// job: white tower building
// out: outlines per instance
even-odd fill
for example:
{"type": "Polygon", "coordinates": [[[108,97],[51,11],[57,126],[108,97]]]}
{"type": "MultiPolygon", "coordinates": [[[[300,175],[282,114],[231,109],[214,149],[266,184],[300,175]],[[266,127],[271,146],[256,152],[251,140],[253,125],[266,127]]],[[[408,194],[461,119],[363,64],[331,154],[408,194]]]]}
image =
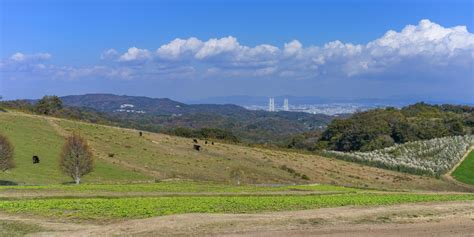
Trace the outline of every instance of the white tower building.
{"type": "Polygon", "coordinates": [[[269,104],[268,111],[270,112],[274,112],[275,110],[275,104],[274,99],[275,98],[271,97],[269,99],[269,104]]]}
{"type": "Polygon", "coordinates": [[[289,106],[288,99],[286,98],[284,99],[283,110],[285,111],[289,111],[289,106]]]}

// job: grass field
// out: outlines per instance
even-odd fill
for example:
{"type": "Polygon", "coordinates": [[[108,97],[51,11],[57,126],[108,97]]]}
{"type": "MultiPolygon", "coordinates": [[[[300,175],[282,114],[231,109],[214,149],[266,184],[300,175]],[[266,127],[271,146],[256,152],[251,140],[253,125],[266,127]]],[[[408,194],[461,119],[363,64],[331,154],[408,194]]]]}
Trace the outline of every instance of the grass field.
{"type": "Polygon", "coordinates": [[[406,174],[362,165],[330,158],[325,158],[315,155],[279,150],[274,150],[221,143],[216,140],[215,145],[206,145],[201,141],[203,148],[201,152],[193,151],[192,140],[184,138],[145,132],[143,137],[138,136],[138,132],[134,130],[118,128],[49,117],[37,116],[16,112],[0,113],[0,132],[9,137],[15,147],[15,156],[16,168],[0,174],[0,182],[24,185],[43,185],[69,183],[72,179],[61,173],[58,164],[60,150],[64,142],[63,138],[73,132],[78,132],[86,138],[92,149],[97,165],[93,172],[82,179],[84,184],[148,183],[167,179],[207,181],[226,184],[236,183],[230,176],[231,170],[238,169],[243,170],[242,183],[249,184],[294,184],[317,183],[366,188],[385,189],[461,191],[466,189],[435,178],[406,174]],[[30,158],[34,155],[39,155],[41,160],[40,165],[33,165],[30,158]],[[304,174],[309,179],[301,179],[304,174]]]}
{"type": "Polygon", "coordinates": [[[359,190],[359,189],[330,185],[319,184],[315,185],[293,185],[271,186],[241,185],[228,185],[209,182],[177,181],[172,182],[165,182],[142,184],[124,184],[120,185],[100,184],[70,185],[58,185],[36,186],[0,186],[1,195],[9,192],[20,191],[24,191],[25,193],[32,192],[38,193],[42,191],[49,192],[91,193],[103,192],[118,193],[131,193],[135,192],[142,193],[152,192],[169,193],[193,193],[197,194],[202,193],[244,193],[267,192],[301,191],[338,192],[347,192],[359,190]]]}
{"type": "MultiPolygon", "coordinates": [[[[16,168],[10,171],[0,173],[0,179],[4,182],[11,182],[19,184],[34,184],[63,183],[72,181],[69,177],[60,172],[59,165],[59,156],[64,140],[51,126],[47,120],[24,116],[16,116],[4,113],[0,113],[0,132],[8,137],[15,147],[14,159],[16,164],[16,168]],[[40,158],[40,164],[36,165],[32,164],[31,157],[37,154],[40,158]]],[[[122,167],[97,159],[95,171],[85,177],[85,182],[119,182],[144,180],[151,179],[143,174],[122,168],[122,167]]]]}
{"type": "MultiPolygon", "coordinates": [[[[175,214],[196,213],[253,213],[303,210],[347,206],[354,207],[387,206],[404,203],[461,201],[467,205],[474,202],[474,195],[469,193],[425,192],[429,191],[465,191],[464,187],[458,186],[445,180],[396,172],[314,155],[220,143],[213,145],[203,145],[203,150],[199,152],[192,150],[192,140],[160,134],[146,133],[141,138],[137,131],[60,119],[10,112],[0,114],[0,132],[9,137],[15,147],[16,168],[0,174],[0,182],[11,185],[0,187],[0,235],[10,236],[49,231],[50,222],[60,222],[64,224],[78,225],[84,230],[99,223],[112,224],[135,219],[175,214]],[[96,170],[84,177],[82,185],[70,185],[71,179],[60,172],[58,163],[60,150],[65,136],[77,131],[86,138],[96,159],[96,170]],[[242,185],[235,185],[235,181],[229,175],[234,168],[243,170],[242,185]],[[41,162],[38,166],[31,163],[32,154],[40,156],[41,162]],[[309,179],[302,179],[303,173],[309,179]]],[[[470,170],[473,152],[453,174],[472,181],[470,170]]]]}
{"type": "Polygon", "coordinates": [[[452,174],[452,175],[455,179],[464,183],[474,185],[474,151],[471,151],[470,153],[452,174]]]}

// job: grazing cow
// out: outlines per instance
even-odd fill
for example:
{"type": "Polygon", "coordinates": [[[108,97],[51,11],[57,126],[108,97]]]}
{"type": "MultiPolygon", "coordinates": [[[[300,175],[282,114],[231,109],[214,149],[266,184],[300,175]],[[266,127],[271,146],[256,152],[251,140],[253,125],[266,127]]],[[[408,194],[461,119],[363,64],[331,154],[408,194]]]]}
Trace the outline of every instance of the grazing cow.
{"type": "Polygon", "coordinates": [[[139,131],[139,136],[141,137],[143,135],[142,131],[139,131]]]}
{"type": "Polygon", "coordinates": [[[200,151],[201,146],[199,145],[194,144],[193,147],[196,151],[200,151]]]}
{"type": "Polygon", "coordinates": [[[193,140],[194,143],[198,143],[198,140],[197,139],[193,139],[193,140]]]}
{"type": "Polygon", "coordinates": [[[34,164],[39,164],[40,162],[40,160],[38,156],[36,155],[35,154],[32,158],[33,165],[34,164]]]}
{"type": "Polygon", "coordinates": [[[205,144],[208,144],[208,141],[206,139],[205,144]]]}
{"type": "Polygon", "coordinates": [[[214,145],[214,142],[211,142],[212,145],[214,145]]]}

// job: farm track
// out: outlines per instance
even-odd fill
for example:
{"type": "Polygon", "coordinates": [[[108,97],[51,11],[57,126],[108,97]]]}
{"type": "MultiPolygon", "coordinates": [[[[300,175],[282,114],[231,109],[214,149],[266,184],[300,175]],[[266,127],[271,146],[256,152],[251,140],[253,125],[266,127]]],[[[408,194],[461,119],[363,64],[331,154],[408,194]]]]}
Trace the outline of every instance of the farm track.
{"type": "Polygon", "coordinates": [[[67,223],[21,216],[0,214],[0,220],[14,220],[36,224],[48,230],[45,232],[32,234],[31,236],[172,236],[268,236],[276,237],[281,236],[420,236],[472,236],[474,232],[474,201],[464,202],[424,203],[371,207],[350,207],[326,208],[311,210],[276,212],[256,214],[192,214],[174,215],[101,224],[75,223],[67,223]]]}

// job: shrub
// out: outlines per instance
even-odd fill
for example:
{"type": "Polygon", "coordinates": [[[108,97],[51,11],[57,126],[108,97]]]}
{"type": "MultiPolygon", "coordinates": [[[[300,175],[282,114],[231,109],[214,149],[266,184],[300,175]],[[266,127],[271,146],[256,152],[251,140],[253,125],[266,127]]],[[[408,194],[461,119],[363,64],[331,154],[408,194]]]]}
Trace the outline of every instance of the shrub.
{"type": "Polygon", "coordinates": [[[304,174],[300,177],[304,180],[310,180],[310,178],[306,175],[304,174]]]}
{"type": "Polygon", "coordinates": [[[8,139],[8,138],[0,134],[0,169],[1,171],[5,171],[7,170],[15,167],[14,160],[13,161],[14,148],[13,146],[8,139]]]}

